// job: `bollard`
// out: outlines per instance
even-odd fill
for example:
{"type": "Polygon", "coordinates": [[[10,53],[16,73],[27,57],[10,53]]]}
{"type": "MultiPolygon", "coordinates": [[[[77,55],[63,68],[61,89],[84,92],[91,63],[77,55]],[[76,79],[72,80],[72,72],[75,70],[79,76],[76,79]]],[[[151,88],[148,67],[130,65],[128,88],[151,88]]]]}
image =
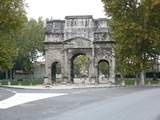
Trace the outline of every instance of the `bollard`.
{"type": "Polygon", "coordinates": [[[134,81],[134,86],[137,86],[137,80],[134,81]]]}
{"type": "Polygon", "coordinates": [[[121,85],[124,86],[125,86],[125,80],[122,80],[122,81],[121,85]]]}
{"type": "Polygon", "coordinates": [[[11,81],[8,81],[8,86],[11,86],[11,81]]]}
{"type": "Polygon", "coordinates": [[[18,85],[21,86],[22,85],[21,82],[18,82],[18,85]]]}
{"type": "Polygon", "coordinates": [[[151,81],[149,80],[148,82],[148,86],[151,86],[151,81]]]}

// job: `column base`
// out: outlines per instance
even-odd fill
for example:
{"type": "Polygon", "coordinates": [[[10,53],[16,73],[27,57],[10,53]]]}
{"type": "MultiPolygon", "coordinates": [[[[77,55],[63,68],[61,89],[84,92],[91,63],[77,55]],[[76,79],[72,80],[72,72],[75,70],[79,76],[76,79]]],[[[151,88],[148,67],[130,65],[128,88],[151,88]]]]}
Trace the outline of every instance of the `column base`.
{"type": "Polygon", "coordinates": [[[44,85],[52,85],[52,81],[47,78],[49,77],[44,77],[44,85]]]}

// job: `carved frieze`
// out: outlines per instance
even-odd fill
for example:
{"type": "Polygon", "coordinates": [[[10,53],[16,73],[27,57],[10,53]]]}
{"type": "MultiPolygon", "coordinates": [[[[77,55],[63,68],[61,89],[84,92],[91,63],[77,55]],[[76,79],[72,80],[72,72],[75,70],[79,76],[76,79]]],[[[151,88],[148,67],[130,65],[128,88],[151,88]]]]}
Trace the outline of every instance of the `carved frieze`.
{"type": "Polygon", "coordinates": [[[71,48],[87,48],[91,47],[92,43],[90,40],[84,38],[76,37],[78,38],[74,38],[72,39],[66,40],[64,45],[66,46],[64,47],[71,48]]]}

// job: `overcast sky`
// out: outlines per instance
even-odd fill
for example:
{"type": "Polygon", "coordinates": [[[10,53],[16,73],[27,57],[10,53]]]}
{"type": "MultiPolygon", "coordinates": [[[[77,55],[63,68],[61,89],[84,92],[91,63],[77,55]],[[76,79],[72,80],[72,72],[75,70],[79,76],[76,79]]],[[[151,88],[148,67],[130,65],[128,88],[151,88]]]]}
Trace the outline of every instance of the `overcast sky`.
{"type": "Polygon", "coordinates": [[[44,18],[50,18],[52,17],[54,19],[65,19],[63,18],[67,15],[93,15],[94,18],[101,18],[105,17],[104,9],[103,8],[103,3],[102,5],[101,0],[26,0],[26,3],[28,3],[28,8],[26,8],[28,17],[30,18],[34,18],[36,19],[40,16],[42,16],[44,18]]]}

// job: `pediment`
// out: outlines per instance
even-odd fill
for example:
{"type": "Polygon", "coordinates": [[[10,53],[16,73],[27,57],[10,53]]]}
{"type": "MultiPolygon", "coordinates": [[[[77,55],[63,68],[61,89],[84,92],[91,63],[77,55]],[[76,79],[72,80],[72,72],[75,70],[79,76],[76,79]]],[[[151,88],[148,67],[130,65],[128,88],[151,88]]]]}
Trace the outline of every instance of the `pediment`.
{"type": "Polygon", "coordinates": [[[90,47],[92,43],[92,41],[88,39],[80,37],[75,37],[77,38],[72,38],[64,41],[65,44],[71,47],[74,47],[75,49],[75,47],[79,48],[83,48],[90,47]]]}

